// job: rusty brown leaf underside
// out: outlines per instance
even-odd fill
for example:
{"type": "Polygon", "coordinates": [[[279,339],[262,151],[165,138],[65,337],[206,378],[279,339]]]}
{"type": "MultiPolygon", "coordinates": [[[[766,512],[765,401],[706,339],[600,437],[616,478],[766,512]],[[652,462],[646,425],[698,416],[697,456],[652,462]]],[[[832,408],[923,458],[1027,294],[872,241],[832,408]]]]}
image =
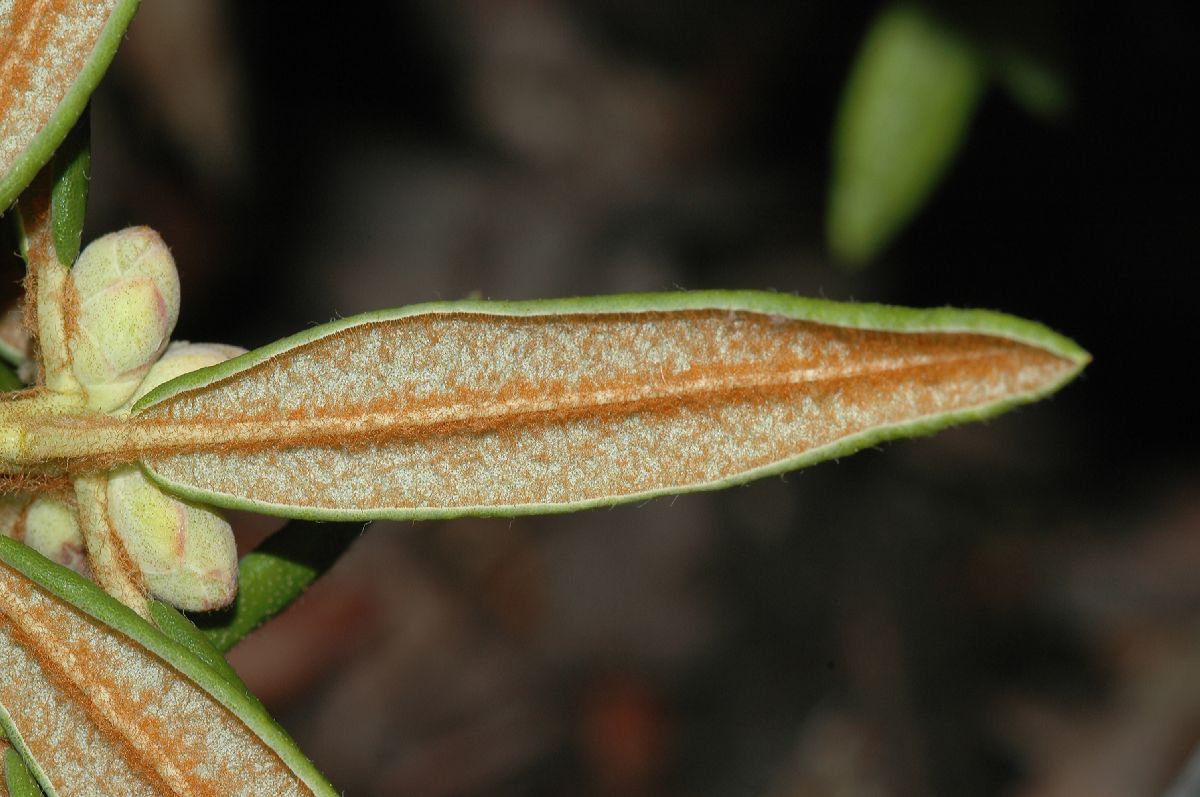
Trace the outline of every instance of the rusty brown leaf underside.
{"type": "Polygon", "coordinates": [[[0,55],[0,174],[6,172],[19,154],[48,122],[88,59],[115,4],[115,0],[16,0],[0,5],[0,40],[4,45],[0,55]]]}
{"type": "Polygon", "coordinates": [[[110,627],[99,622],[26,579],[6,563],[0,561],[0,704],[20,731],[26,747],[60,795],[308,795],[313,794],[264,743],[225,707],[163,660],[110,627]]]}
{"type": "Polygon", "coordinates": [[[1044,390],[1077,371],[1080,363],[1032,345],[998,336],[964,332],[884,332],[723,309],[667,312],[573,314],[517,317],[470,313],[427,313],[355,325],[293,348],[206,386],[179,392],[136,414],[117,458],[141,458],[165,482],[265,505],[373,513],[395,509],[579,505],[726,481],[878,428],[988,405],[1044,390]]]}

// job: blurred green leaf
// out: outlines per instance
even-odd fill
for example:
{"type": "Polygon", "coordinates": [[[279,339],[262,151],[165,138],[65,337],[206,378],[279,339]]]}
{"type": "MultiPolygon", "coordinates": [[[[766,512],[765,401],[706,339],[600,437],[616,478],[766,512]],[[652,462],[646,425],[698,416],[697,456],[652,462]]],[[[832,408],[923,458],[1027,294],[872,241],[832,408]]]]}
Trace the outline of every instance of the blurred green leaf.
{"type": "Polygon", "coordinates": [[[0,392],[5,392],[20,389],[25,386],[22,382],[7,364],[0,362],[0,392]]]}
{"type": "Polygon", "coordinates": [[[231,608],[195,617],[201,632],[218,651],[227,651],[253,630],[284,610],[306,590],[314,580],[331,567],[361,533],[364,527],[363,523],[322,523],[294,521],[241,559],[239,566],[239,593],[231,608]]]}
{"type": "Polygon", "coordinates": [[[987,81],[985,60],[967,40],[916,5],[900,4],[883,9],[868,31],[844,91],[834,133],[832,174],[827,223],[828,240],[835,257],[849,264],[863,264],[873,259],[920,209],[961,146],[987,81]]]}
{"type": "Polygon", "coordinates": [[[1060,119],[1070,111],[1071,95],[1067,81],[1061,71],[1045,61],[1025,52],[1015,49],[1007,49],[996,56],[993,69],[997,79],[1015,101],[1031,114],[1052,121],[1060,119]]]}
{"type": "Polygon", "coordinates": [[[17,378],[11,368],[17,366],[25,360],[25,351],[17,347],[17,343],[4,338],[0,333],[0,368],[8,371],[8,378],[0,370],[0,392],[21,387],[19,381],[15,383],[11,381],[17,378]]]}

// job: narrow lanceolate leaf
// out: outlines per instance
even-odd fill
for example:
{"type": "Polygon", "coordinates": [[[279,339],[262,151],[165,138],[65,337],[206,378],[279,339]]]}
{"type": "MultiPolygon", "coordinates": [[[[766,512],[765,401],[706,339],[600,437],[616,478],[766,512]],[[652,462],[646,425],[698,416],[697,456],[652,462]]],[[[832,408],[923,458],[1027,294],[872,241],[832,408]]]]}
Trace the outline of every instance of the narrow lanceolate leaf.
{"type": "Polygon", "coordinates": [[[9,539],[0,538],[0,724],[48,795],[259,795],[332,795],[336,793],[257,704],[223,676],[86,581],[9,539]]]}
{"type": "Polygon", "coordinates": [[[829,243],[835,255],[849,264],[863,264],[877,255],[922,206],[962,144],[986,82],[986,64],[974,46],[919,6],[901,3],[882,10],[866,36],[845,89],[834,132],[832,177],[827,222],[829,243]]]}
{"type": "Polygon", "coordinates": [[[53,452],[78,464],[105,447],[106,462],[140,457],[151,476],[173,492],[201,501],[262,512],[319,519],[412,518],[552,512],[725,486],[848,453],[881,440],[929,432],[953,423],[982,418],[1047,394],[1071,379],[1088,361],[1085,351],[1039,325],[995,313],[951,310],[921,311],[816,301],[752,292],[717,292],[502,304],[474,302],[427,305],[345,319],[168,382],[143,398],[119,430],[97,422],[27,430],[23,456],[45,459],[53,452]]]}
{"type": "Polygon", "coordinates": [[[0,137],[0,214],[4,211],[51,156],[76,121],[109,64],[138,3],[134,0],[10,0],[0,4],[0,137]]]}
{"type": "Polygon", "coordinates": [[[164,634],[182,646],[206,664],[216,673],[251,697],[252,695],[235,671],[209,637],[198,628],[186,617],[173,607],[158,601],[151,601],[149,608],[153,621],[164,634]]]}

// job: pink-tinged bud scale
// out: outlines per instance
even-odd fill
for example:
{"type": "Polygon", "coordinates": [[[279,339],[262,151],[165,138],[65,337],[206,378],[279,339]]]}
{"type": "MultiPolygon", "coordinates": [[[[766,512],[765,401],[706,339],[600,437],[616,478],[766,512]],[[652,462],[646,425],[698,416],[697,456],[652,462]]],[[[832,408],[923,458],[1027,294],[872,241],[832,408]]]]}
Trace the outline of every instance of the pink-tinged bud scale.
{"type": "Polygon", "coordinates": [[[75,295],[74,320],[66,327],[72,370],[90,405],[105,412],[118,408],[131,397],[166,346],[179,314],[180,288],[173,258],[157,232],[145,227],[134,227],[101,237],[87,247],[70,273],[75,295]]]}

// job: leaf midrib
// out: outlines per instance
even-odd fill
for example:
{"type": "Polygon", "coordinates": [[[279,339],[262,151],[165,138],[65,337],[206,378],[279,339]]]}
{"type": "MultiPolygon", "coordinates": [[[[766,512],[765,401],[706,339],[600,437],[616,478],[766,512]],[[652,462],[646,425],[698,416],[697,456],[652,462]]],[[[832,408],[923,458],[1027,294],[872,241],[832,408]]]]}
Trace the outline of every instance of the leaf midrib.
{"type": "Polygon", "coordinates": [[[282,418],[260,415],[234,419],[218,418],[183,420],[153,417],[168,414],[174,401],[188,398],[186,392],[128,420],[93,414],[85,417],[58,416],[46,420],[29,438],[35,449],[28,452],[44,461],[58,460],[73,471],[180,454],[225,450],[258,451],[303,446],[352,446],[397,439],[443,436],[459,432],[485,432],[503,428],[571,421],[591,416],[606,417],[690,406],[740,403],[753,395],[786,392],[805,384],[817,385],[902,374],[934,366],[945,367],[1013,354],[1009,344],[953,355],[915,355],[879,360],[850,367],[812,366],[767,372],[742,369],[681,378],[679,374],[662,375],[663,382],[644,371],[636,387],[606,388],[487,402],[469,401],[433,407],[415,414],[410,408],[381,411],[328,411],[301,418],[282,418]]]}

